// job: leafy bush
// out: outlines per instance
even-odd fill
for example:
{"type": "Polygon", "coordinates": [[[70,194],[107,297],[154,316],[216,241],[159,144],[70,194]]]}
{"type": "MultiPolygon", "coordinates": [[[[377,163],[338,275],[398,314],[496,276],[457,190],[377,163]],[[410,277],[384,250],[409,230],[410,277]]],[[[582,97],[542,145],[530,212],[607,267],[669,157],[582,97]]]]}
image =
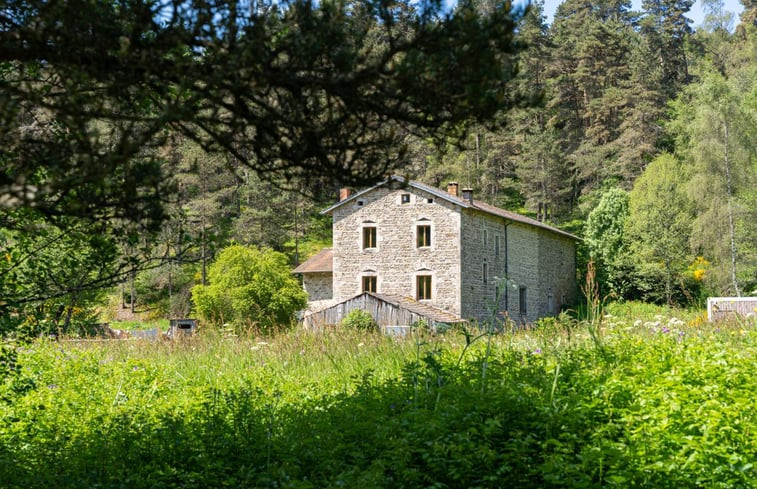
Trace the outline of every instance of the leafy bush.
{"type": "Polygon", "coordinates": [[[233,245],[223,250],[213,264],[209,267],[208,275],[210,286],[197,285],[192,290],[192,298],[197,311],[202,318],[218,325],[228,323],[238,328],[256,326],[264,330],[270,330],[277,326],[292,324],[295,313],[305,307],[307,296],[297,280],[291,275],[286,256],[273,250],[233,245]]]}
{"type": "Polygon", "coordinates": [[[341,323],[341,327],[362,331],[374,331],[378,329],[378,326],[371,314],[363,310],[357,309],[353,309],[345,316],[341,323]]]}

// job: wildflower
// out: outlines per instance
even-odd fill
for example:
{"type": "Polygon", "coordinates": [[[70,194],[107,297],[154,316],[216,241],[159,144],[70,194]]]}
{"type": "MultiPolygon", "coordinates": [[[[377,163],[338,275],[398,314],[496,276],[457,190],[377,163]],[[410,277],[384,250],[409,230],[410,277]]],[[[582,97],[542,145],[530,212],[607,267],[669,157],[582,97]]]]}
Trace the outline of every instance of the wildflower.
{"type": "Polygon", "coordinates": [[[667,327],[663,327],[661,331],[661,332],[666,334],[670,332],[670,329],[667,327]]]}
{"type": "Polygon", "coordinates": [[[542,352],[541,348],[537,348],[532,352],[534,355],[541,354],[542,352]]]}
{"type": "Polygon", "coordinates": [[[364,345],[364,343],[362,342],[357,345],[359,347],[363,347],[364,345]]]}
{"type": "Polygon", "coordinates": [[[633,324],[636,327],[641,326],[643,323],[641,319],[637,319],[633,324]]]}

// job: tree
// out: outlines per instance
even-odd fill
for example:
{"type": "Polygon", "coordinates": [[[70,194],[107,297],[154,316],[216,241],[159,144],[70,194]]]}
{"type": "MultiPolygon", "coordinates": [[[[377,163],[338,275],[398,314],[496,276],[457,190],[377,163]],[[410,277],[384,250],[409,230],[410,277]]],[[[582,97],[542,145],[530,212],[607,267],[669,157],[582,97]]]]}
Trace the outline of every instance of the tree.
{"type": "Polygon", "coordinates": [[[80,319],[90,323],[89,310],[102,295],[102,290],[118,281],[129,267],[129,263],[118,259],[118,245],[108,234],[101,233],[102,227],[79,221],[65,223],[60,226],[51,225],[32,210],[11,212],[2,217],[8,227],[0,227],[0,330],[0,334],[16,331],[21,334],[35,336],[41,333],[68,333],[84,325],[80,319]],[[14,229],[14,225],[7,225],[11,222],[22,221],[29,229],[14,229]]]}
{"type": "Polygon", "coordinates": [[[198,285],[192,289],[193,302],[199,315],[203,318],[216,324],[229,323],[238,328],[254,326],[269,331],[277,328],[289,326],[294,319],[294,314],[306,306],[307,295],[298,282],[292,275],[285,255],[268,249],[232,245],[223,250],[209,269],[209,286],[198,285]]]}
{"type": "Polygon", "coordinates": [[[471,2],[460,2],[455,10],[445,15],[443,2],[434,0],[414,9],[409,2],[389,0],[255,2],[151,1],[140,0],[51,2],[34,0],[10,4],[0,15],[0,89],[4,98],[0,119],[0,193],[5,207],[34,206],[46,214],[146,220],[153,224],[163,219],[161,197],[168,191],[158,152],[171,132],[182,134],[210,153],[224,152],[263,176],[279,176],[285,181],[320,176],[350,184],[372,183],[403,160],[406,135],[445,133],[470,121],[491,121],[496,113],[520,103],[519,95],[507,87],[515,72],[513,30],[519,13],[501,2],[481,14],[471,2]]]}
{"type": "Polygon", "coordinates": [[[600,282],[605,282],[611,291],[622,297],[623,290],[619,284],[626,277],[620,277],[620,268],[619,259],[623,248],[626,244],[625,235],[625,228],[629,213],[629,196],[627,192],[618,188],[611,188],[602,194],[598,204],[590,213],[586,221],[584,233],[585,243],[589,250],[589,256],[599,268],[600,274],[600,282]]]}
{"type": "Polygon", "coordinates": [[[724,293],[742,295],[744,281],[754,285],[757,262],[757,251],[751,238],[757,228],[757,211],[750,205],[757,180],[755,161],[757,157],[757,112],[754,101],[757,88],[757,74],[752,67],[747,67],[727,79],[714,71],[706,73],[701,82],[690,87],[686,97],[678,101],[676,127],[681,148],[691,159],[691,179],[688,184],[689,193],[697,208],[697,212],[691,244],[713,262],[712,287],[724,293]]]}
{"type": "MultiPolygon", "coordinates": [[[[671,154],[663,154],[652,161],[643,174],[637,179],[629,196],[629,214],[625,234],[633,259],[638,263],[637,272],[654,280],[654,276],[659,274],[664,288],[664,301],[669,304],[673,304],[674,290],[691,258],[689,244],[692,222],[692,206],[683,188],[685,179],[681,163],[671,154]]],[[[648,290],[648,298],[654,299],[654,291],[648,290]]]]}

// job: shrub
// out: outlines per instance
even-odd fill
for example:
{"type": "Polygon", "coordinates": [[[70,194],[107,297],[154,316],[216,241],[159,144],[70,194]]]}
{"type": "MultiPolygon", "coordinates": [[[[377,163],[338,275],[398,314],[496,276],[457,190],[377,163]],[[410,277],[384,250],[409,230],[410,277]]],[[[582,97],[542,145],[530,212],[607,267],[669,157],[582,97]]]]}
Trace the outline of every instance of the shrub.
{"type": "Polygon", "coordinates": [[[341,322],[341,327],[363,331],[373,331],[378,330],[378,325],[370,313],[359,309],[354,309],[349,312],[341,322]]]}
{"type": "Polygon", "coordinates": [[[273,250],[237,245],[232,245],[221,252],[216,260],[210,267],[208,273],[210,285],[205,286],[199,285],[192,288],[192,299],[198,313],[202,318],[216,324],[231,323],[235,328],[254,325],[264,330],[270,330],[276,327],[291,324],[297,311],[305,308],[307,295],[290,272],[286,256],[273,250]]]}

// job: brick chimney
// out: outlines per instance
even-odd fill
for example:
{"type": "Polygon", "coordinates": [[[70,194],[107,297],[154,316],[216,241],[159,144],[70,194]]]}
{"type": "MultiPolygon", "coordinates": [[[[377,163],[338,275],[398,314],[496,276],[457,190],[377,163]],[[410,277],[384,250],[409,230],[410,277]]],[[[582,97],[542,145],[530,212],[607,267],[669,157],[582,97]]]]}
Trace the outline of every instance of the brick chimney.
{"type": "Polygon", "coordinates": [[[447,192],[451,195],[457,197],[458,197],[458,192],[459,186],[458,182],[449,182],[447,186],[447,192]]]}
{"type": "Polygon", "coordinates": [[[340,188],[339,193],[339,200],[340,202],[350,197],[352,191],[348,188],[340,188]]]}
{"type": "Polygon", "coordinates": [[[473,196],[473,189],[471,188],[466,188],[462,189],[462,199],[467,200],[472,204],[474,203],[473,196]]]}

